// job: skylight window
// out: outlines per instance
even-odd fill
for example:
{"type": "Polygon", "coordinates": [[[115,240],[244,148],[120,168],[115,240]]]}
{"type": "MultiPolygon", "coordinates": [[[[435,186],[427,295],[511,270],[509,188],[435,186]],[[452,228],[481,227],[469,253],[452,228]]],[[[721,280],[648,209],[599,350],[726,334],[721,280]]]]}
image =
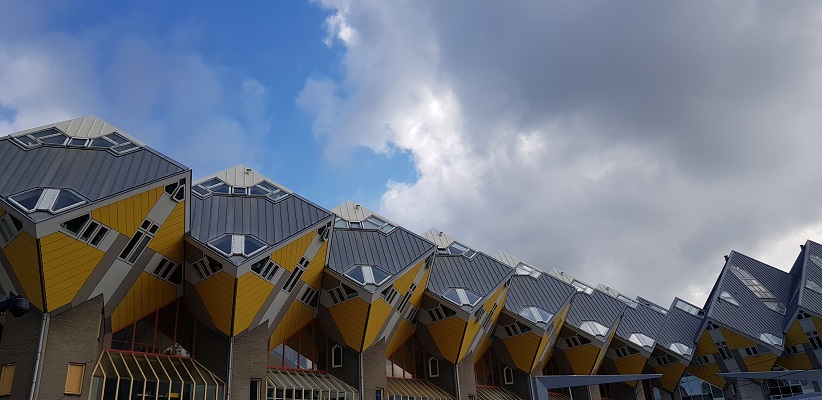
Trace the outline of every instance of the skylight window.
{"type": "Polygon", "coordinates": [[[362,221],[362,225],[363,229],[377,229],[385,233],[391,232],[396,226],[373,215],[362,221]]]}
{"type": "Polygon", "coordinates": [[[806,282],[805,287],[810,290],[811,290],[820,294],[822,294],[822,288],[819,284],[812,280],[806,278],[806,282]]]}
{"type": "Polygon", "coordinates": [[[532,306],[528,306],[519,311],[519,315],[535,323],[545,323],[549,322],[553,315],[545,310],[541,308],[532,306]]]}
{"type": "Polygon", "coordinates": [[[113,153],[117,155],[121,155],[135,150],[141,147],[134,143],[122,135],[116,133],[112,133],[94,138],[82,138],[70,137],[56,128],[50,128],[44,130],[25,135],[14,137],[14,139],[25,147],[30,148],[36,147],[41,145],[64,146],[80,148],[108,149],[113,153]]]}
{"type": "Polygon", "coordinates": [[[481,296],[469,289],[463,288],[451,288],[447,290],[442,296],[459,306],[474,306],[481,298],[481,296]]]}
{"type": "Polygon", "coordinates": [[[595,321],[583,321],[580,325],[580,329],[588,333],[593,336],[598,337],[605,337],[608,333],[608,328],[605,326],[595,321]]]}
{"type": "Polygon", "coordinates": [[[720,299],[725,301],[738,307],[740,304],[730,293],[726,291],[722,291],[720,295],[720,299]]]}
{"type": "Polygon", "coordinates": [[[541,276],[541,271],[524,263],[521,262],[516,265],[515,270],[515,274],[519,276],[530,276],[536,279],[541,276]]]}
{"type": "Polygon", "coordinates": [[[20,208],[27,212],[44,211],[54,214],[76,207],[85,203],[86,201],[78,195],[69,190],[48,188],[46,189],[33,189],[10,197],[11,202],[20,208]]]}
{"type": "Polygon", "coordinates": [[[593,293],[594,289],[591,287],[587,285],[582,282],[575,280],[571,281],[571,285],[575,287],[578,293],[579,292],[583,292],[586,294],[590,295],[593,293]]]}
{"type": "Polygon", "coordinates": [[[218,178],[214,177],[193,186],[192,191],[200,197],[205,197],[213,193],[240,196],[262,196],[270,198],[276,202],[290,194],[283,189],[266,181],[263,181],[255,185],[249,187],[243,186],[233,186],[218,178]]]}
{"type": "Polygon", "coordinates": [[[786,307],[779,302],[774,300],[764,300],[763,303],[765,306],[774,311],[783,315],[785,315],[786,311],[786,307]]]}
{"type": "Polygon", "coordinates": [[[701,318],[704,314],[704,310],[690,304],[682,300],[677,300],[675,307],[690,314],[701,318]]]}
{"type": "Polygon", "coordinates": [[[811,254],[809,257],[811,261],[819,267],[822,268],[822,257],[816,256],[818,255],[811,254]]]}
{"type": "Polygon", "coordinates": [[[629,341],[641,347],[649,349],[653,348],[655,341],[654,339],[648,336],[641,333],[632,333],[629,337],[629,341]]]}
{"type": "Polygon", "coordinates": [[[358,265],[346,272],[346,276],[363,285],[374,285],[379,286],[389,279],[391,275],[378,267],[366,265],[358,265]]]}
{"type": "Polygon", "coordinates": [[[457,242],[452,242],[446,249],[447,253],[453,255],[463,255],[468,258],[472,258],[476,253],[475,251],[457,242]]]}
{"type": "Polygon", "coordinates": [[[239,255],[249,257],[260,251],[267,246],[265,243],[250,235],[225,235],[210,242],[209,245],[220,253],[229,257],[235,255],[239,255]]]}
{"type": "Polygon", "coordinates": [[[770,290],[768,289],[758,281],[747,271],[732,264],[731,270],[753,293],[758,298],[762,301],[764,305],[770,309],[783,315],[785,314],[785,306],[779,302],[770,290]]]}
{"type": "Polygon", "coordinates": [[[693,351],[694,350],[690,347],[682,343],[677,342],[673,343],[669,346],[670,350],[679,354],[686,357],[691,355],[693,351]]]}
{"type": "Polygon", "coordinates": [[[764,342],[768,343],[776,347],[782,347],[783,343],[783,339],[782,338],[769,333],[764,333],[760,335],[760,339],[764,342]]]}

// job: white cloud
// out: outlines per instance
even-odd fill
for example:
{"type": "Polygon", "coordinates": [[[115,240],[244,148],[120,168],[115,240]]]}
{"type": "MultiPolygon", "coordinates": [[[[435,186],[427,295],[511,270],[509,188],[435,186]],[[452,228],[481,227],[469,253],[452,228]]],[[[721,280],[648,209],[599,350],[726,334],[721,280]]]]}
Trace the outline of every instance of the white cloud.
{"type": "MultiPolygon", "coordinates": [[[[385,154],[396,148],[410,153],[419,177],[413,182],[389,182],[379,208],[384,214],[421,232],[433,225],[492,254],[498,248],[544,268],[560,268],[587,281],[600,281],[630,295],[640,295],[667,305],[674,294],[701,303],[722,266],[722,256],[732,249],[769,260],[787,240],[794,256],[805,235],[822,241],[820,230],[803,228],[820,220],[822,188],[812,172],[820,169],[822,115],[817,110],[822,99],[820,6],[806,2],[776,5],[752,1],[744,5],[689,3],[588,3],[402,2],[364,1],[355,3],[319,1],[329,12],[327,44],[335,42],[346,49],[340,67],[346,74],[340,82],[321,77],[307,81],[298,103],[314,117],[314,133],[327,142],[329,156],[343,154],[360,145],[385,154]]],[[[786,269],[783,256],[773,256],[773,262],[786,269]]]]}

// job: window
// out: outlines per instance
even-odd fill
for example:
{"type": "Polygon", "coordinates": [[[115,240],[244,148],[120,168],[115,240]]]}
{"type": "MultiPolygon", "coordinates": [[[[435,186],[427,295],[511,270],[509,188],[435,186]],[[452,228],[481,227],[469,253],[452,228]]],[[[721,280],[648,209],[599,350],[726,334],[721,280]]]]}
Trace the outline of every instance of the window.
{"type": "Polygon", "coordinates": [[[260,399],[259,394],[260,396],[260,386],[261,380],[257,379],[254,379],[250,381],[250,385],[249,400],[258,400],[260,399]]]}
{"type": "Polygon", "coordinates": [[[110,230],[109,228],[96,221],[92,220],[89,214],[85,214],[61,223],[60,226],[63,232],[81,241],[89,244],[97,248],[110,230]]]}
{"type": "Polygon", "coordinates": [[[446,253],[452,255],[462,255],[468,258],[471,258],[476,255],[475,251],[457,242],[453,242],[445,249],[446,253]]]}
{"type": "Polygon", "coordinates": [[[742,349],[748,357],[749,356],[755,356],[759,355],[759,351],[757,347],[755,346],[749,346],[751,347],[746,347],[742,349]]]}
{"type": "Polygon", "coordinates": [[[182,263],[176,263],[166,258],[161,258],[157,265],[151,271],[152,274],[175,285],[182,285],[183,277],[182,263]]]}
{"type": "Polygon", "coordinates": [[[580,329],[593,336],[598,337],[605,337],[608,333],[608,328],[601,324],[595,321],[583,321],[580,325],[580,329]]]}
{"type": "Polygon", "coordinates": [[[698,356],[695,358],[697,366],[698,365],[705,365],[711,363],[709,356],[705,355],[701,356],[698,356]]]}
{"type": "Polygon", "coordinates": [[[466,288],[451,288],[444,291],[443,297],[449,300],[455,304],[459,306],[474,306],[481,299],[480,295],[466,288]]]}
{"type": "Polygon", "coordinates": [[[475,318],[478,323],[481,321],[486,312],[487,311],[483,308],[485,307],[480,307],[475,311],[474,316],[475,318]]]}
{"type": "Polygon", "coordinates": [[[262,278],[270,282],[272,281],[281,267],[268,257],[251,265],[251,271],[253,272],[262,278]]]}
{"type": "Polygon", "coordinates": [[[302,257],[284,285],[282,290],[288,293],[290,293],[294,288],[299,281],[301,277],[304,273],[310,261],[304,257],[302,257]]]}
{"type": "Polygon", "coordinates": [[[241,256],[250,257],[267,247],[265,243],[258,239],[250,235],[238,235],[232,234],[222,236],[209,242],[209,245],[220,253],[226,256],[241,255],[241,256]]]}
{"type": "Polygon", "coordinates": [[[386,272],[377,266],[363,265],[356,265],[349,270],[345,275],[362,285],[374,285],[379,286],[389,279],[391,275],[386,272]]]}
{"type": "Polygon", "coordinates": [[[490,312],[485,315],[485,318],[482,323],[482,326],[484,330],[488,330],[492,322],[492,318],[496,311],[498,305],[494,304],[490,312]]]}
{"type": "Polygon", "coordinates": [[[797,345],[786,346],[785,351],[786,355],[790,356],[799,353],[803,351],[801,347],[797,345]]]}
{"type": "Polygon", "coordinates": [[[806,332],[806,335],[813,349],[816,350],[822,349],[822,337],[821,339],[817,331],[812,331],[810,332],[806,332]]]}
{"type": "Polygon", "coordinates": [[[185,187],[185,177],[177,182],[165,186],[164,192],[175,202],[179,202],[185,199],[185,193],[186,195],[185,187]]]}
{"type": "Polygon", "coordinates": [[[639,351],[629,346],[623,346],[625,347],[616,348],[615,351],[616,353],[618,358],[626,357],[637,354],[639,354],[639,351]]]}
{"type": "Polygon", "coordinates": [[[389,286],[389,287],[382,291],[381,297],[390,305],[393,306],[393,302],[396,298],[399,292],[397,291],[393,285],[389,286]]]}
{"type": "Polygon", "coordinates": [[[582,292],[586,294],[590,295],[593,293],[594,289],[586,284],[582,282],[575,280],[571,281],[571,285],[575,287],[577,291],[578,292],[582,292]]]}
{"type": "Polygon", "coordinates": [[[511,324],[503,326],[503,328],[508,336],[510,337],[529,332],[531,332],[531,328],[519,322],[516,322],[511,324]]]}
{"type": "Polygon", "coordinates": [[[723,342],[716,343],[717,348],[722,359],[724,360],[728,360],[733,359],[733,355],[728,347],[726,342],[722,341],[723,342]]]}
{"type": "Polygon", "coordinates": [[[706,325],[706,330],[712,330],[719,329],[718,325],[712,322],[708,322],[706,325]]]}
{"type": "Polygon", "coordinates": [[[42,211],[54,214],[79,206],[86,203],[84,199],[70,190],[64,189],[58,189],[46,188],[44,189],[32,189],[8,198],[11,202],[23,210],[29,213],[37,211],[42,211]]]}
{"type": "Polygon", "coordinates": [[[222,264],[218,262],[209,256],[205,255],[203,259],[198,260],[191,264],[194,271],[198,278],[198,279],[202,280],[218,272],[223,268],[222,264]]]}
{"type": "Polygon", "coordinates": [[[807,312],[800,310],[797,315],[797,318],[798,320],[810,318],[811,316],[807,312]]]}
{"type": "Polygon", "coordinates": [[[159,225],[154,223],[149,220],[144,220],[137,231],[120,254],[120,258],[130,264],[134,263],[144,251],[150,241],[159,229],[159,225]]]}
{"type": "Polygon", "coordinates": [[[720,299],[738,307],[740,306],[740,304],[730,293],[726,291],[722,291],[720,295],[720,299]]]}
{"type": "Polygon", "coordinates": [[[5,214],[0,217],[0,244],[4,247],[10,243],[21,232],[23,228],[22,222],[15,217],[9,214],[5,214]]]}
{"type": "Polygon", "coordinates": [[[456,312],[447,307],[440,304],[432,309],[426,310],[432,322],[436,322],[443,319],[455,316],[456,312]]]}
{"type": "Polygon", "coordinates": [[[186,357],[191,357],[196,339],[196,320],[184,301],[178,299],[111,334],[111,349],[156,354],[172,355],[186,357]]]}
{"type": "Polygon", "coordinates": [[[782,338],[769,333],[764,333],[760,335],[760,339],[764,342],[768,343],[776,347],[781,347],[783,343],[783,339],[782,338]]]}
{"type": "Polygon", "coordinates": [[[503,370],[504,381],[506,385],[510,385],[514,383],[514,379],[513,370],[509,367],[504,367],[503,370]]]}
{"type": "Polygon", "coordinates": [[[639,302],[633,299],[628,298],[628,297],[621,294],[618,294],[616,298],[624,303],[630,307],[635,309],[639,306],[639,302]]]}
{"type": "Polygon", "coordinates": [[[822,267],[822,257],[816,256],[818,255],[811,254],[809,257],[811,261],[819,267],[822,267]]]}
{"type": "Polygon", "coordinates": [[[68,368],[64,391],[65,394],[78,395],[82,394],[82,387],[85,369],[85,363],[69,363],[68,368]]]}
{"type": "Polygon", "coordinates": [[[303,293],[301,297],[300,296],[300,301],[308,305],[313,308],[316,308],[318,304],[319,292],[307,285],[306,285],[303,293]]]}
{"type": "Polygon", "coordinates": [[[535,268],[521,262],[516,265],[515,270],[515,275],[522,276],[529,276],[536,279],[541,276],[541,272],[535,268]]]}
{"type": "Polygon", "coordinates": [[[672,361],[670,357],[666,355],[662,355],[662,356],[655,357],[655,360],[658,366],[663,366],[668,365],[672,363],[672,361]]]}
{"type": "Polygon", "coordinates": [[[705,311],[682,300],[677,299],[675,307],[688,313],[695,316],[702,317],[705,311]]]}
{"type": "Polygon", "coordinates": [[[340,303],[357,297],[359,292],[345,285],[340,284],[340,286],[333,288],[328,291],[332,299],[332,303],[336,305],[340,303]]]}
{"type": "Polygon", "coordinates": [[[629,341],[641,347],[650,349],[654,347],[655,341],[654,339],[646,335],[636,332],[638,333],[632,333],[629,337],[629,341]]]}
{"type": "Polygon", "coordinates": [[[439,377],[439,364],[438,359],[434,357],[430,357],[428,361],[429,366],[428,364],[429,377],[439,377]]]}
{"type": "Polygon", "coordinates": [[[368,217],[368,218],[361,222],[362,229],[376,229],[381,231],[385,233],[388,233],[394,230],[396,226],[373,215],[368,217]]]}
{"type": "Polygon", "coordinates": [[[412,306],[409,312],[406,317],[406,320],[412,324],[416,324],[418,318],[419,312],[420,311],[412,306]]]}
{"type": "Polygon", "coordinates": [[[15,371],[15,364],[11,363],[12,364],[3,364],[0,368],[0,396],[7,395],[11,394],[12,385],[15,371]]]}
{"type": "Polygon", "coordinates": [[[764,299],[763,304],[770,309],[780,314],[785,315],[786,309],[779,301],[771,300],[765,300],[764,299]]]}
{"type": "Polygon", "coordinates": [[[537,323],[546,323],[550,321],[553,316],[552,314],[541,308],[532,306],[528,306],[519,311],[519,315],[527,319],[532,322],[537,323]]]}
{"type": "Polygon", "coordinates": [[[249,187],[239,186],[233,186],[218,178],[214,177],[193,186],[192,191],[200,197],[205,197],[213,194],[234,195],[245,196],[266,197],[276,202],[288,196],[289,192],[267,181],[263,181],[254,185],[249,187]]]}
{"type": "Polygon", "coordinates": [[[413,292],[409,290],[403,297],[402,300],[397,308],[397,312],[401,314],[403,313],[410,300],[410,298],[413,292]]]}
{"type": "Polygon", "coordinates": [[[343,350],[341,346],[339,345],[334,345],[331,352],[332,354],[332,368],[338,368],[343,366],[343,350]]]}
{"type": "Polygon", "coordinates": [[[590,340],[582,336],[576,335],[575,335],[568,337],[564,338],[566,345],[570,348],[581,346],[581,345],[590,344],[591,342],[590,340]]]}
{"type": "Polygon", "coordinates": [[[669,349],[672,351],[683,356],[689,356],[692,354],[693,350],[692,348],[682,343],[677,342],[670,344],[669,349]]]}
{"type": "Polygon", "coordinates": [[[820,294],[822,294],[822,288],[819,284],[812,280],[808,279],[806,279],[806,283],[805,287],[810,290],[811,290],[820,294]]]}

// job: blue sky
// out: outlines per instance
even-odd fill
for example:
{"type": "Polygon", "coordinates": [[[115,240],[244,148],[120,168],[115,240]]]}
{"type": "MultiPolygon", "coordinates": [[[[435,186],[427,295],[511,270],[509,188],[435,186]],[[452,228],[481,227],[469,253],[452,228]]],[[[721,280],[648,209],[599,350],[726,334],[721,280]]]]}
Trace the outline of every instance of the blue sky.
{"type": "Polygon", "coordinates": [[[731,249],[787,271],[805,240],[822,241],[822,159],[817,155],[822,147],[822,5],[812,1],[673,2],[455,1],[317,0],[310,2],[261,2],[252,6],[209,2],[57,2],[0,0],[0,135],[93,113],[189,166],[197,178],[242,162],[327,208],[352,199],[417,232],[437,228],[475,248],[493,255],[499,249],[544,270],[557,268],[593,285],[601,282],[632,297],[640,295],[668,306],[674,294],[702,305],[731,249]]]}

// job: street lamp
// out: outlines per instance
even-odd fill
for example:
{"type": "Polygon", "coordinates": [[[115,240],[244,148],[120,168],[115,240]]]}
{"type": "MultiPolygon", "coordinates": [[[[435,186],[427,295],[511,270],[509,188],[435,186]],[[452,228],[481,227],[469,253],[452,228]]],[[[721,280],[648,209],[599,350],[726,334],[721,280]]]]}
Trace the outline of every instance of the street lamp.
{"type": "Polygon", "coordinates": [[[20,317],[26,313],[30,309],[30,304],[29,300],[20,295],[12,296],[14,297],[9,298],[4,294],[0,294],[0,312],[10,311],[14,317],[20,317]]]}

